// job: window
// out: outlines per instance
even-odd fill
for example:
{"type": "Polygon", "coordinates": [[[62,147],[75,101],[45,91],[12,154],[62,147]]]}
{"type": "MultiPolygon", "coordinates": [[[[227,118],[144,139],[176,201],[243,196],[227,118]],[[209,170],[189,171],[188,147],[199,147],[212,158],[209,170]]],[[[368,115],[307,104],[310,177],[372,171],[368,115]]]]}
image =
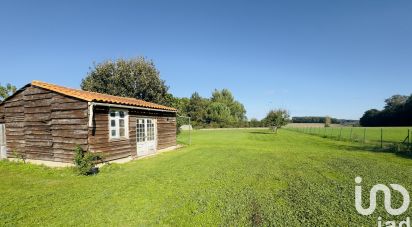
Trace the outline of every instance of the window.
{"type": "Polygon", "coordinates": [[[110,139],[128,138],[128,115],[127,111],[121,110],[110,110],[109,119],[109,135],[110,139]]]}

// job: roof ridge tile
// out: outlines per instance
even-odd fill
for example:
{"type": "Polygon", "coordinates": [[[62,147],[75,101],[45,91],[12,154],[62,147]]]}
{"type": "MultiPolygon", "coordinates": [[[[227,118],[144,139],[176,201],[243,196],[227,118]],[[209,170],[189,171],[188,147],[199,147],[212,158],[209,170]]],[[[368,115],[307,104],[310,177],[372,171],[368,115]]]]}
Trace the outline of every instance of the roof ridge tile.
{"type": "Polygon", "coordinates": [[[101,93],[71,88],[66,87],[35,80],[33,80],[31,84],[35,86],[39,87],[59,93],[86,101],[99,101],[107,103],[111,103],[122,104],[126,105],[143,107],[155,109],[159,109],[173,111],[178,111],[174,108],[161,105],[130,97],[125,97],[117,96],[101,93]]]}

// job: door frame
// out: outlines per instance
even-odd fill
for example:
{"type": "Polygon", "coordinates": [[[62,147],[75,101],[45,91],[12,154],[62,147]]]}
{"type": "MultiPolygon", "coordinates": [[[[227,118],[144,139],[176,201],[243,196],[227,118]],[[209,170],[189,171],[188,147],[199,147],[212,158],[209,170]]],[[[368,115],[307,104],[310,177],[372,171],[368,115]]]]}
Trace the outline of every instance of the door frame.
{"type": "Polygon", "coordinates": [[[138,157],[140,156],[144,156],[156,153],[157,151],[158,142],[157,131],[157,118],[148,116],[139,116],[137,117],[136,118],[136,123],[135,127],[136,133],[136,153],[138,157]],[[139,120],[143,120],[144,122],[144,141],[138,142],[138,138],[139,134],[138,129],[139,120]],[[154,138],[152,141],[148,141],[148,120],[152,120],[153,125],[154,129],[154,138]],[[154,150],[154,152],[149,152],[149,146],[151,145],[150,142],[153,142],[154,150]],[[140,153],[144,153],[139,155],[139,149],[143,146],[145,150],[144,151],[140,151],[140,153]]]}
{"type": "Polygon", "coordinates": [[[7,158],[7,151],[6,144],[7,146],[6,139],[6,128],[4,123],[0,123],[0,159],[7,158]]]}

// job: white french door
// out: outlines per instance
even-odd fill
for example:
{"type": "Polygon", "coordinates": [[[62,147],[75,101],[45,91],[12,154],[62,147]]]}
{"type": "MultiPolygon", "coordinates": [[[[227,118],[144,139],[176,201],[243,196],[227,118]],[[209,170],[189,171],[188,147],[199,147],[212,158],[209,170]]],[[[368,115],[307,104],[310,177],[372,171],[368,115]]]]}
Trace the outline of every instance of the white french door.
{"type": "Polygon", "coordinates": [[[157,125],[156,119],[150,118],[137,118],[136,126],[136,130],[137,156],[143,156],[155,153],[157,148],[157,125]]]}

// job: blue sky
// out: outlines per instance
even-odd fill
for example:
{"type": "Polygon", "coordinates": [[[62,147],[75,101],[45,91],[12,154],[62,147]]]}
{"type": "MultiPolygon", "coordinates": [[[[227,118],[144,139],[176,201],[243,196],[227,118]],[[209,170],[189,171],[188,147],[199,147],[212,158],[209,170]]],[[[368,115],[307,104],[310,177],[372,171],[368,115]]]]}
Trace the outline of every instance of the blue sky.
{"type": "Polygon", "coordinates": [[[109,59],[145,56],[153,60],[175,96],[190,96],[195,90],[207,98],[213,89],[229,88],[238,100],[245,105],[248,117],[262,118],[270,108],[287,108],[293,116],[314,115],[329,115],[340,118],[358,119],[366,109],[383,107],[384,99],[394,94],[412,94],[412,1],[351,1],[307,0],[297,1],[80,1],[18,1],[1,1],[0,6],[0,79],[1,84],[11,82],[19,87],[35,79],[78,88],[82,79],[94,63],[109,59]]]}

